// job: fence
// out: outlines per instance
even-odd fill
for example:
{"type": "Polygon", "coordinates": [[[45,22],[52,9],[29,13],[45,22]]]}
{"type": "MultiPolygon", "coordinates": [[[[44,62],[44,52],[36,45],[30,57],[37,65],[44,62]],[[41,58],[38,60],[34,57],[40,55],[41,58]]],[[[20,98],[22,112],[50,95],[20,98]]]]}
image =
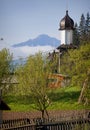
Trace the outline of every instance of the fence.
{"type": "MultiPolygon", "coordinates": [[[[90,111],[86,111],[86,110],[84,111],[65,111],[67,112],[63,111],[64,112],[58,111],[54,111],[50,113],[49,112],[50,118],[48,119],[43,119],[38,115],[40,114],[36,113],[38,116],[39,117],[33,117],[32,113],[28,112],[30,113],[20,113],[22,112],[18,113],[11,112],[7,113],[8,112],[3,113],[3,120],[1,124],[0,125],[0,130],[90,130],[90,111]]],[[[36,114],[34,113],[33,113],[34,115],[36,114]]]]}
{"type": "Polygon", "coordinates": [[[50,124],[45,124],[43,125],[45,129],[46,130],[90,130],[90,122],[86,120],[74,120],[72,121],[68,121],[58,122],[50,124]]]}
{"type": "Polygon", "coordinates": [[[63,121],[57,121],[59,122],[55,121],[51,121],[53,120],[49,121],[45,120],[44,121],[41,119],[32,119],[34,120],[26,119],[17,119],[15,120],[5,120],[4,119],[3,124],[0,125],[0,129],[3,130],[90,130],[90,120],[88,119],[79,119],[75,120],[63,121]]]}

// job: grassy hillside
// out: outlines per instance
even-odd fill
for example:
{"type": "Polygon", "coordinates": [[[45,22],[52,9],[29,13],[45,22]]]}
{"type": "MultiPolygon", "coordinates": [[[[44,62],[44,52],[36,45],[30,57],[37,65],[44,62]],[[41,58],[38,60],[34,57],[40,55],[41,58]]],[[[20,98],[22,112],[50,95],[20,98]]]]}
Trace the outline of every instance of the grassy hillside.
{"type": "MultiPolygon", "coordinates": [[[[80,92],[80,89],[77,87],[69,87],[65,88],[61,88],[50,90],[48,96],[49,94],[50,100],[51,98],[51,103],[48,109],[51,110],[70,110],[85,109],[90,109],[90,105],[88,106],[80,105],[77,103],[80,92]]],[[[33,100],[31,96],[21,96],[9,95],[6,97],[4,97],[4,99],[8,104],[10,107],[12,111],[29,111],[35,109],[33,108],[34,106],[33,100]]]]}

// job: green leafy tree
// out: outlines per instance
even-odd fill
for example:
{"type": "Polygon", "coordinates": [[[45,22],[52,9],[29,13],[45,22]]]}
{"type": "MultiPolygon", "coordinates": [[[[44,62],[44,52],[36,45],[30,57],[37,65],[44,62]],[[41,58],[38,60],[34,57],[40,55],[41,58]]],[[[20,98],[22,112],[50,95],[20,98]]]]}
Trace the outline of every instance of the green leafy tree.
{"type": "Polygon", "coordinates": [[[46,114],[48,118],[48,114],[47,109],[50,104],[50,100],[48,96],[48,77],[51,71],[50,63],[48,63],[49,61],[42,56],[43,55],[39,53],[34,56],[30,56],[27,61],[25,65],[21,67],[18,68],[17,71],[19,85],[18,86],[18,92],[19,92],[23,95],[32,95],[35,106],[34,108],[40,111],[41,111],[42,115],[42,117],[43,119],[46,114]]]}
{"type": "Polygon", "coordinates": [[[9,84],[11,79],[11,75],[10,75],[12,68],[11,66],[12,56],[9,51],[10,50],[4,49],[0,51],[0,89],[2,89],[4,93],[5,91],[7,93],[10,89],[10,84],[9,84]]]}
{"type": "Polygon", "coordinates": [[[50,52],[48,58],[47,56],[49,63],[48,61],[49,66],[50,64],[51,70],[50,69],[51,73],[58,73],[59,65],[58,67],[59,61],[59,54],[54,51],[51,53],[50,52]]]}
{"type": "Polygon", "coordinates": [[[81,46],[80,47],[80,48],[73,50],[67,51],[69,52],[65,54],[62,59],[62,65],[61,67],[62,73],[69,75],[71,77],[72,83],[71,81],[72,85],[82,86],[81,87],[81,91],[80,95],[81,95],[79,98],[79,102],[78,100],[79,104],[81,102],[83,102],[84,104],[86,96],[88,100],[89,97],[88,96],[89,94],[86,94],[86,90],[89,93],[90,91],[90,89],[87,88],[90,86],[89,77],[90,61],[90,44],[86,44],[81,46]]]}

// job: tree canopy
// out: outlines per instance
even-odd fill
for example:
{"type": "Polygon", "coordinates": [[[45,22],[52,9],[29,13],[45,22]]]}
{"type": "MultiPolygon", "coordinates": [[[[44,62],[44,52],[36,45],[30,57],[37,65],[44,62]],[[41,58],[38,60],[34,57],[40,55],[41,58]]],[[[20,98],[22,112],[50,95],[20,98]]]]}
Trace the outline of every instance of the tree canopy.
{"type": "Polygon", "coordinates": [[[6,91],[7,92],[10,86],[10,84],[7,85],[7,82],[8,84],[11,78],[10,74],[12,69],[11,63],[12,61],[12,54],[10,54],[9,50],[5,49],[4,49],[0,51],[0,87],[3,91],[4,93],[6,91]]]}
{"type": "Polygon", "coordinates": [[[86,18],[83,13],[81,16],[79,25],[75,24],[74,37],[74,44],[78,45],[83,44],[85,44],[87,40],[88,43],[90,40],[90,16],[89,11],[86,16],[86,18]]]}
{"type": "Polygon", "coordinates": [[[34,56],[30,56],[27,61],[25,65],[21,67],[18,68],[16,72],[18,76],[18,83],[19,81],[18,89],[18,93],[20,93],[24,95],[32,95],[33,99],[34,97],[34,101],[35,107],[34,108],[42,112],[42,116],[43,118],[45,111],[48,116],[48,114],[46,108],[47,110],[47,108],[50,104],[50,100],[47,93],[48,93],[48,88],[49,90],[48,83],[48,77],[50,73],[51,68],[50,66],[52,65],[48,64],[48,60],[43,57],[41,53],[39,53],[34,56]]]}
{"type": "MultiPolygon", "coordinates": [[[[74,85],[80,86],[82,89],[85,82],[85,80],[89,77],[90,67],[90,44],[88,43],[89,44],[82,45],[77,49],[73,50],[73,49],[68,51],[68,53],[67,53],[62,57],[62,61],[61,68],[62,73],[67,74],[71,77],[71,84],[74,85]]],[[[85,97],[88,97],[86,96],[90,94],[85,95],[87,94],[85,94],[87,90],[87,93],[90,93],[90,88],[88,90],[88,87],[90,87],[90,83],[88,80],[87,86],[88,85],[87,89],[83,92],[85,97]]]]}

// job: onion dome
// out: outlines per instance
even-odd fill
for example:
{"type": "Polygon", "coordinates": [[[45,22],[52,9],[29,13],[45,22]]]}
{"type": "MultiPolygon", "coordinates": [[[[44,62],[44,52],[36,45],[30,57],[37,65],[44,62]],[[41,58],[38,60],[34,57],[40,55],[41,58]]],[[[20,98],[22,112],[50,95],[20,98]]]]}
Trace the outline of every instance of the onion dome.
{"type": "Polygon", "coordinates": [[[60,21],[60,26],[59,30],[62,30],[69,29],[67,30],[72,29],[73,31],[74,27],[74,21],[70,18],[68,14],[68,10],[67,9],[65,17],[60,21]]]}

